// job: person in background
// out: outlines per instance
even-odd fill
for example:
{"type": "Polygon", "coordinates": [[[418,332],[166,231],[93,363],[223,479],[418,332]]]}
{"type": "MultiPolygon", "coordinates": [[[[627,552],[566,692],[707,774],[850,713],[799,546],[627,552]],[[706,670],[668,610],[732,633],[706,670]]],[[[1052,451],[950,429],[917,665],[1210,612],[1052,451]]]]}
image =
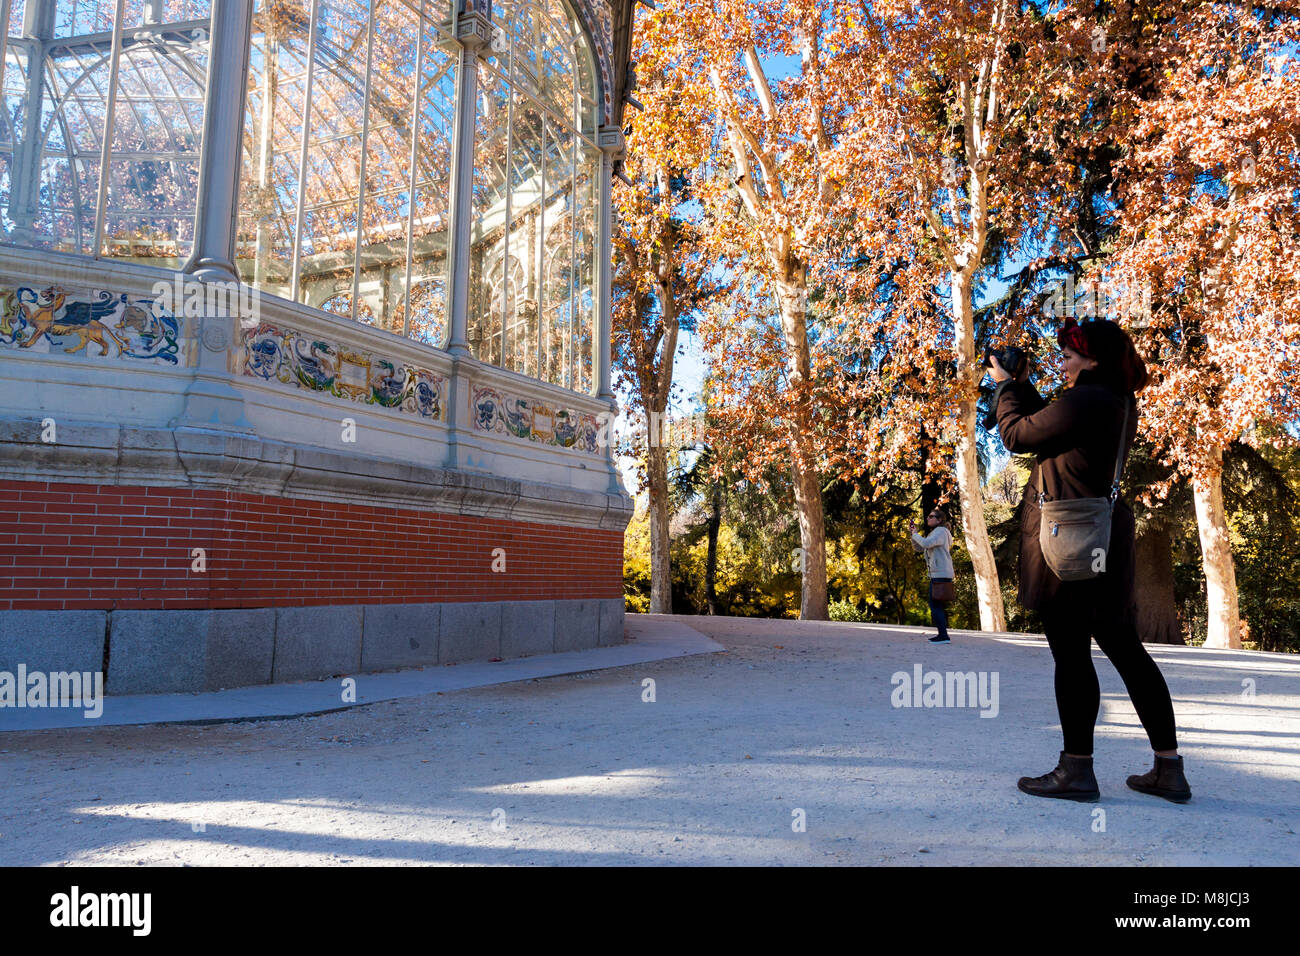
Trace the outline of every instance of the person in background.
{"type": "Polygon", "coordinates": [[[934,508],[926,519],[929,530],[924,537],[918,534],[915,521],[910,523],[911,538],[915,548],[925,553],[929,577],[928,597],[932,624],[938,628],[938,633],[929,639],[930,643],[950,643],[947,614],[943,604],[935,599],[935,582],[953,582],[954,572],[951,556],[952,535],[949,529],[949,519],[947,513],[939,508],[934,508]]]}

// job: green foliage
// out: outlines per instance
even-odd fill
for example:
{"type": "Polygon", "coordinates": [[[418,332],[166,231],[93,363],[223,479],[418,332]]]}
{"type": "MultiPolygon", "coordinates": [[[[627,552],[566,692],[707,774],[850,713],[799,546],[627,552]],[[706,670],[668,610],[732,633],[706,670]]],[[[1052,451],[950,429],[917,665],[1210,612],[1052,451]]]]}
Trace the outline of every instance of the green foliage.
{"type": "Polygon", "coordinates": [[[867,613],[858,609],[855,605],[845,601],[832,601],[829,606],[829,616],[832,621],[853,622],[865,622],[871,619],[867,613]]]}
{"type": "Polygon", "coordinates": [[[1204,575],[1199,550],[1189,559],[1176,562],[1174,566],[1175,598],[1184,629],[1184,638],[1189,646],[1202,646],[1206,640],[1208,625],[1208,610],[1204,575]]]}
{"type": "Polygon", "coordinates": [[[1243,645],[1266,651],[1300,652],[1300,551],[1295,544],[1300,533],[1300,449],[1291,447],[1280,450],[1265,446],[1257,450],[1239,444],[1232,447],[1225,470],[1225,504],[1231,509],[1229,515],[1239,599],[1239,610],[1244,623],[1243,645]]]}
{"type": "Polygon", "coordinates": [[[1236,570],[1241,615],[1248,629],[1248,642],[1261,650],[1300,652],[1300,560],[1295,547],[1295,529],[1265,523],[1257,514],[1243,513],[1236,516],[1235,529],[1242,537],[1235,550],[1236,570]]]}
{"type": "Polygon", "coordinates": [[[649,610],[651,583],[650,562],[649,515],[643,510],[638,510],[626,529],[624,540],[624,578],[626,611],[636,613],[645,613],[649,610]]]}
{"type": "MultiPolygon", "coordinates": [[[[1253,449],[1237,442],[1226,451],[1223,481],[1225,505],[1231,536],[1244,648],[1300,654],[1300,553],[1295,544],[1300,538],[1300,450],[1294,447],[1253,449]]],[[[1199,647],[1206,640],[1208,613],[1198,531],[1188,492],[1186,506],[1175,513],[1175,595],[1188,643],[1199,647]]]]}

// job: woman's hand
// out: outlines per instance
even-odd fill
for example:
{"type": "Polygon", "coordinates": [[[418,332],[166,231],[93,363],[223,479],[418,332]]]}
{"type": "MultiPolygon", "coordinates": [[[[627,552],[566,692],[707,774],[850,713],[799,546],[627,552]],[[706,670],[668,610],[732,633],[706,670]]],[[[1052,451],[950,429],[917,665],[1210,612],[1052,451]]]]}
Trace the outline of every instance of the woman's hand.
{"type": "Polygon", "coordinates": [[[912,520],[909,524],[909,529],[911,533],[916,533],[917,527],[915,520],[912,520]]]}
{"type": "MultiPolygon", "coordinates": [[[[1004,381],[1008,380],[1012,377],[1001,365],[998,359],[995,355],[990,355],[989,359],[991,367],[990,374],[995,383],[999,384],[1004,381]]],[[[1028,362],[1026,361],[1020,374],[1017,378],[1018,381],[1026,381],[1028,378],[1028,362]]]]}

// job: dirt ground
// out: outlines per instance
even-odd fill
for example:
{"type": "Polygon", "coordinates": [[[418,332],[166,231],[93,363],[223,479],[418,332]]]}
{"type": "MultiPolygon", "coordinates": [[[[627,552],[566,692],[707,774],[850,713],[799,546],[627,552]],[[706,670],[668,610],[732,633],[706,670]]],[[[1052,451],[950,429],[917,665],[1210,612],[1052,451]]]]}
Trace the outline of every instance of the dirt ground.
{"type": "Polygon", "coordinates": [[[1048,647],[1034,638],[957,635],[950,646],[930,646],[919,629],[735,619],[682,618],[728,648],[720,653],[387,702],[318,717],[204,726],[149,726],[0,734],[0,865],[589,864],[965,864],[1300,865],[1300,658],[1245,652],[1151,647],[1171,688],[1193,801],[1181,806],[1127,790],[1124,777],[1150,768],[1151,751],[1116,673],[1095,651],[1103,694],[1095,760],[1103,800],[1087,805],[1029,797],[1016,790],[1016,778],[1053,768],[1060,746],[1048,647]],[[899,707],[894,674],[912,674],[928,670],[998,674],[997,716],[981,718],[979,707],[899,707]]]}

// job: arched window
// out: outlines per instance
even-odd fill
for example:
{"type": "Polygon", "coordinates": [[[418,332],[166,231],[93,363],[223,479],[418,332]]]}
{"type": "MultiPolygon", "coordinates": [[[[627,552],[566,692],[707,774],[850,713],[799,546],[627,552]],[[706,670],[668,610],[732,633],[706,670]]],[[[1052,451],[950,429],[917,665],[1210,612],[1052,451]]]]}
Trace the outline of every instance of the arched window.
{"type": "Polygon", "coordinates": [[[347,291],[334,294],[327,299],[318,307],[324,312],[346,318],[350,318],[362,324],[372,326],[377,325],[373,311],[365,300],[357,301],[354,309],[352,294],[347,291]]]}
{"type": "Polygon", "coordinates": [[[598,161],[595,68],[589,41],[575,13],[561,0],[495,0],[493,38],[480,67],[476,120],[471,277],[477,286],[470,323],[501,330],[483,337],[475,352],[478,358],[580,391],[591,389],[591,346],[594,321],[595,229],[594,165],[598,161]],[[523,266],[517,290],[492,280],[505,254],[523,266]]]}
{"type": "Polygon", "coordinates": [[[524,373],[525,353],[512,345],[526,338],[525,319],[518,308],[521,289],[524,284],[524,268],[519,259],[512,255],[505,269],[500,258],[493,267],[486,283],[480,286],[485,293],[484,306],[468,330],[468,338],[477,355],[483,360],[524,373]]]}
{"type": "MultiPolygon", "coordinates": [[[[304,303],[318,278],[346,271],[354,282],[338,313],[357,318],[364,307],[362,291],[383,282],[396,292],[397,312],[405,314],[407,292],[438,263],[438,285],[444,284],[448,243],[449,188],[456,91],[455,61],[441,27],[447,16],[446,0],[405,0],[387,3],[341,0],[258,0],[254,15],[236,256],[243,276],[263,290],[304,303]]],[[[421,330],[446,330],[445,304],[441,296],[423,296],[421,330]]]]}

